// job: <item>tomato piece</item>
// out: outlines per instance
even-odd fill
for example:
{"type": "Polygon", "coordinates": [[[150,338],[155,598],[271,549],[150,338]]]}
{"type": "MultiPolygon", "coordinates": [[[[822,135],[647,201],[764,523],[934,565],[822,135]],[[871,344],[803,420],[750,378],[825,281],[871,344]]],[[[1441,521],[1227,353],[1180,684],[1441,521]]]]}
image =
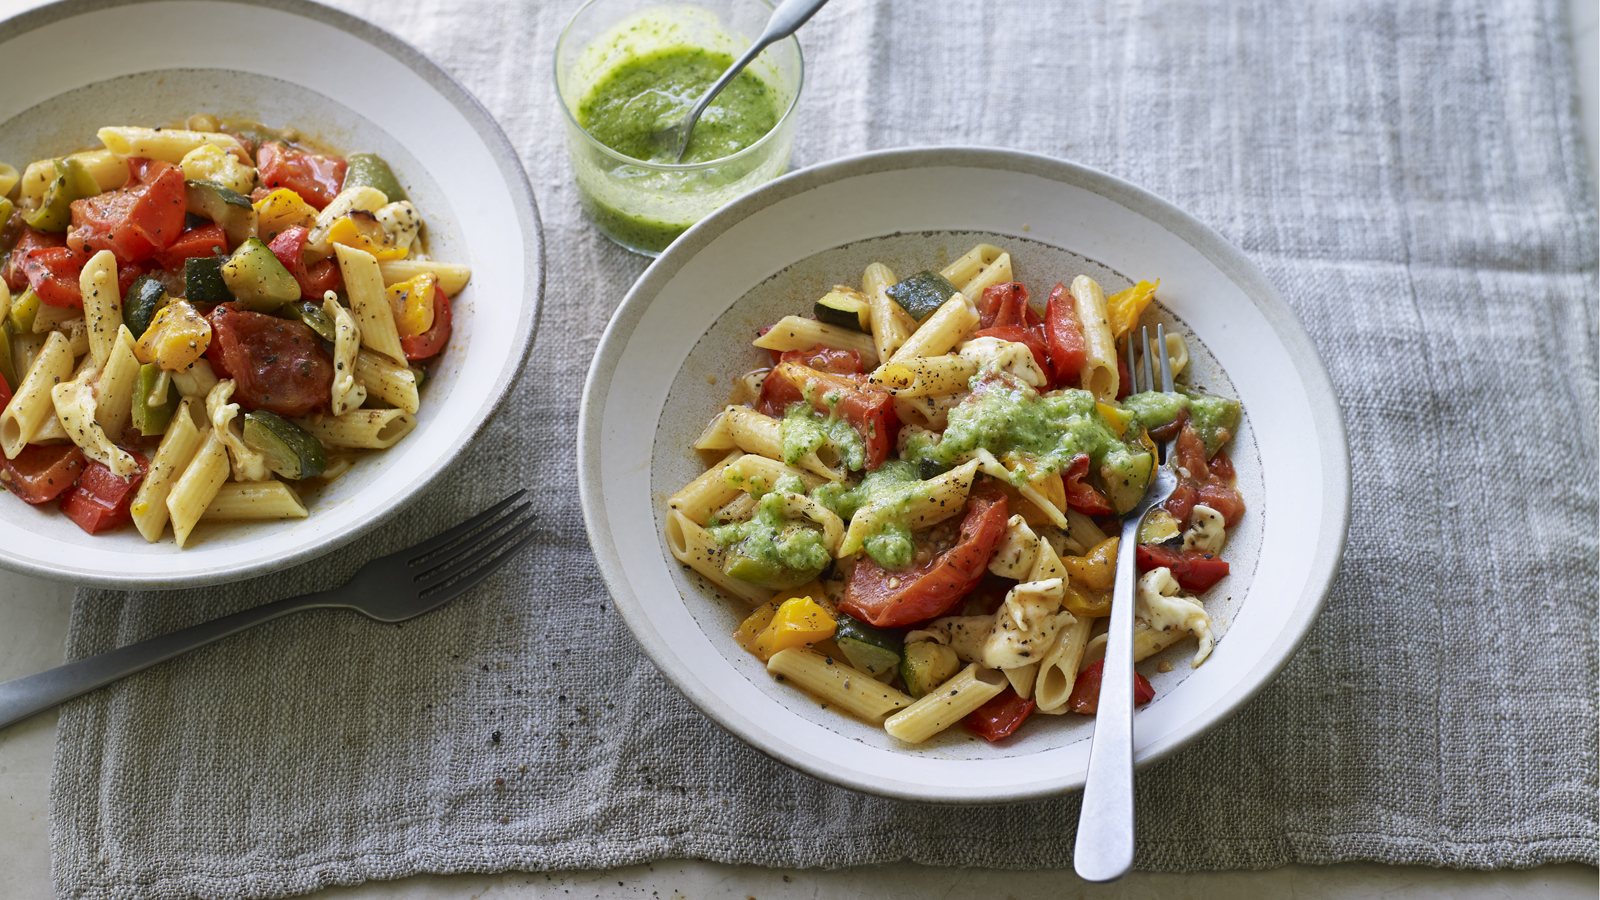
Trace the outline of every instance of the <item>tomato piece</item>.
{"type": "Polygon", "coordinates": [[[19,266],[42,303],[63,308],[82,308],[82,299],[79,285],[80,275],[90,256],[67,247],[49,247],[32,249],[23,254],[19,266]]]}
{"type": "Polygon", "coordinates": [[[270,142],[261,145],[257,152],[258,167],[262,185],[268,189],[285,188],[295,191],[301,198],[320,211],[332,201],[340,191],[348,165],[343,158],[295,151],[280,143],[270,142]]]}
{"type": "Polygon", "coordinates": [[[1141,573],[1157,568],[1168,568],[1182,589],[1197,592],[1204,592],[1229,573],[1229,563],[1211,554],[1192,551],[1183,553],[1161,545],[1141,544],[1136,549],[1136,566],[1141,573]]]}
{"type": "Polygon", "coordinates": [[[216,347],[224,369],[237,385],[233,397],[245,410],[267,410],[291,419],[324,409],[329,401],[334,365],[316,333],[303,323],[238,309],[231,303],[223,303],[207,316],[212,329],[212,342],[207,352],[216,347]]]}
{"type": "Polygon", "coordinates": [[[845,598],[839,605],[846,613],[880,627],[899,627],[941,616],[982,581],[992,557],[1004,535],[1008,515],[1005,495],[991,483],[982,480],[972,488],[957,544],[920,566],[905,572],[889,572],[868,557],[858,559],[847,580],[845,598]]]}
{"type": "Polygon", "coordinates": [[[1051,373],[1042,327],[1038,329],[1012,325],[982,329],[974,333],[974,338],[985,337],[992,337],[1002,340],[1023,344],[1028,347],[1041,371],[1047,376],[1051,373]]]}
{"type": "Polygon", "coordinates": [[[1208,461],[1208,467],[1211,474],[1223,480],[1224,483],[1232,485],[1236,478],[1235,470],[1232,461],[1223,450],[1219,452],[1208,461]]]}
{"type": "Polygon", "coordinates": [[[125,187],[75,201],[71,204],[72,218],[66,244],[86,254],[103,250],[111,250],[120,262],[137,262],[171,246],[183,232],[187,208],[182,171],[166,162],[129,158],[130,180],[125,187]]]}
{"type": "Polygon", "coordinates": [[[90,535],[119,527],[131,521],[131,505],[148,467],[148,461],[141,453],[129,450],[139,466],[135,475],[127,479],[119,477],[103,464],[91,460],[72,488],[62,494],[60,501],[62,511],[90,535]]]}
{"type": "MultiPolygon", "coordinates": [[[[2,375],[0,375],[0,411],[3,411],[13,397],[13,391],[7,379],[2,375]]],[[[9,340],[7,333],[3,330],[0,330],[0,340],[9,340]]],[[[18,378],[24,377],[19,375],[18,378]]]]}
{"type": "Polygon", "coordinates": [[[866,449],[866,470],[875,470],[887,459],[901,424],[894,411],[893,398],[888,392],[867,385],[858,377],[821,372],[795,362],[780,362],[765,379],[758,409],[767,415],[779,418],[791,403],[807,400],[820,412],[828,415],[835,409],[861,437],[866,449]]]}
{"type": "Polygon", "coordinates": [[[854,350],[837,350],[819,345],[808,351],[789,351],[782,353],[779,362],[793,362],[821,372],[844,375],[863,375],[865,371],[859,352],[854,350]]]}
{"type": "Polygon", "coordinates": [[[1118,376],[1119,380],[1116,396],[1117,401],[1125,400],[1132,392],[1132,377],[1127,367],[1125,355],[1118,352],[1117,357],[1118,376]]]}
{"type": "Polygon", "coordinates": [[[1197,489],[1190,483],[1183,481],[1178,484],[1165,502],[1164,507],[1182,527],[1187,527],[1193,508],[1197,501],[1197,489]]]}
{"type": "MultiPolygon", "coordinates": [[[[1094,715],[1097,711],[1098,701],[1103,677],[1104,659],[1093,663],[1078,675],[1067,703],[1068,709],[1076,714],[1094,715]]],[[[1154,689],[1145,677],[1135,671],[1134,676],[1134,705],[1139,706],[1150,702],[1155,696],[1154,689]]]]}
{"type": "Polygon", "coordinates": [[[1189,525],[1193,507],[1202,504],[1215,510],[1222,515],[1227,526],[1233,525],[1245,511],[1245,504],[1241,495],[1230,483],[1235,477],[1232,461],[1220,453],[1215,464],[1207,462],[1204,444],[1190,422],[1185,421],[1175,443],[1174,456],[1183,478],[1165,504],[1167,511],[1185,527],[1189,525]]]}
{"type": "Polygon", "coordinates": [[[295,278],[301,289],[302,298],[320,302],[328,290],[336,291],[343,287],[342,276],[335,259],[330,257],[307,267],[304,256],[304,250],[310,230],[302,226],[292,226],[279,233],[270,243],[269,247],[276,257],[295,278]]]}
{"type": "Polygon", "coordinates": [[[15,243],[5,265],[3,277],[10,290],[14,293],[24,290],[31,284],[19,265],[28,251],[37,248],[65,247],[65,236],[61,234],[37,231],[22,223],[20,234],[15,243]]]}
{"type": "Polygon", "coordinates": [[[979,329],[1014,326],[1029,329],[1042,325],[1042,321],[1029,304],[1029,293],[1022,283],[1012,282],[987,287],[977,305],[980,317],[979,329]]]}
{"type": "Polygon", "coordinates": [[[1086,358],[1086,347],[1080,321],[1077,317],[1073,298],[1063,283],[1058,283],[1053,290],[1047,304],[1045,327],[1053,381],[1059,385],[1078,385],[1086,358]]]}
{"type": "Polygon", "coordinates": [[[1084,480],[1088,473],[1090,464],[1090,457],[1086,454],[1079,454],[1062,474],[1067,502],[1070,508],[1086,515],[1107,515],[1113,511],[1109,501],[1104,494],[1084,480]]]}
{"type": "Polygon", "coordinates": [[[179,269],[183,267],[184,261],[190,258],[203,258],[228,253],[226,236],[221,226],[214,222],[185,231],[166,249],[155,253],[155,260],[164,269],[179,269]]]}
{"type": "Polygon", "coordinates": [[[28,503],[37,505],[53,499],[77,481],[84,468],[85,457],[79,448],[71,444],[58,446],[29,444],[25,446],[15,459],[9,460],[0,454],[0,478],[12,492],[28,503]]]}
{"type": "Polygon", "coordinates": [[[1214,473],[1211,480],[1197,490],[1196,504],[1208,506],[1223,516],[1225,526],[1232,527],[1245,511],[1244,501],[1236,489],[1221,482],[1214,473]]]}
{"type": "Polygon", "coordinates": [[[966,717],[964,721],[967,727],[977,735],[992,743],[1010,736],[1034,711],[1036,704],[1033,699],[1022,700],[1011,686],[1007,686],[1001,693],[992,698],[966,717]]]}
{"type": "Polygon", "coordinates": [[[448,342],[452,332],[452,316],[448,299],[442,290],[435,288],[433,302],[434,320],[430,330],[420,335],[403,337],[400,340],[402,350],[410,362],[430,358],[439,353],[448,342]]]}

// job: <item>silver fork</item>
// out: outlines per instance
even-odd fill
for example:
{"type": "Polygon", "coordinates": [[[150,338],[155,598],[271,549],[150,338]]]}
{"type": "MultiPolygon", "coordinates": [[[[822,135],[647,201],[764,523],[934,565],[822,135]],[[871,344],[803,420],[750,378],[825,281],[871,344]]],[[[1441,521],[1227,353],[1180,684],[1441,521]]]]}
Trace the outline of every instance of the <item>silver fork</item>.
{"type": "Polygon", "coordinates": [[[521,489],[479,515],[422,543],[367,562],[343,587],[281,600],[0,684],[0,728],[179,655],[266,622],[306,609],[329,608],[352,609],[380,622],[400,622],[431,611],[477,585],[534,540],[531,500],[517,503],[527,492],[521,489]]]}
{"type": "MultiPolygon", "coordinates": [[[[1163,443],[1160,457],[1142,500],[1123,518],[1103,673],[1074,853],[1074,867],[1079,877],[1092,882],[1110,882],[1123,876],[1131,867],[1134,854],[1133,739],[1135,558],[1139,529],[1147,513],[1170,496],[1178,481],[1171,463],[1175,438],[1163,443]]],[[[1155,386],[1149,328],[1141,328],[1143,370],[1135,366],[1134,343],[1130,332],[1126,349],[1128,370],[1137,390],[1151,389],[1155,386]]],[[[1171,392],[1174,386],[1163,326],[1156,326],[1161,390],[1171,392]]]]}

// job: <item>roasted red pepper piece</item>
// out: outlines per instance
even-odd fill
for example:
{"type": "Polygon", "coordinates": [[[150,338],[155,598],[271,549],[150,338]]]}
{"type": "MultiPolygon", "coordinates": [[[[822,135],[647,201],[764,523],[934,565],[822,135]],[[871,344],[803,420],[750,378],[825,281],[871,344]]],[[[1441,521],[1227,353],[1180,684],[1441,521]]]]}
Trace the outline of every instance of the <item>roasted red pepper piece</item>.
{"type": "Polygon", "coordinates": [[[1157,568],[1168,568],[1182,589],[1202,593],[1229,574],[1229,563],[1211,554],[1196,552],[1180,552],[1160,545],[1142,544],[1136,548],[1136,566],[1141,573],[1157,568]]]}
{"type": "Polygon", "coordinates": [[[30,504],[40,504],[55,498],[77,481],[84,468],[85,458],[79,447],[69,445],[26,445],[15,459],[7,459],[0,453],[0,470],[6,486],[19,497],[30,504]]]}
{"type": "MultiPolygon", "coordinates": [[[[1079,673],[1067,703],[1068,709],[1074,713],[1093,715],[1097,712],[1098,702],[1103,674],[1104,659],[1095,662],[1079,673]]],[[[1135,671],[1134,676],[1134,706],[1140,706],[1149,702],[1156,696],[1153,688],[1145,677],[1135,671]]]]}
{"type": "Polygon", "coordinates": [[[1007,686],[1001,693],[992,698],[966,717],[964,721],[967,727],[979,736],[992,743],[1010,736],[1034,711],[1036,704],[1033,699],[1022,700],[1011,686],[1007,686]]]}
{"type": "Polygon", "coordinates": [[[1078,386],[1086,357],[1086,347],[1081,326],[1076,314],[1074,300],[1062,282],[1058,283],[1052,291],[1047,305],[1045,327],[1053,382],[1058,385],[1078,386]]]}
{"type": "Polygon", "coordinates": [[[1090,459],[1087,454],[1079,454],[1062,474],[1068,507],[1076,511],[1090,516],[1111,514],[1112,508],[1104,494],[1084,480],[1089,471],[1090,459]]]}
{"type": "Polygon", "coordinates": [[[138,470],[131,478],[123,479],[99,462],[90,461],[83,473],[72,487],[61,496],[61,507],[64,513],[88,533],[93,534],[119,527],[131,520],[130,506],[147,470],[148,462],[143,455],[134,451],[129,451],[138,463],[138,470]]]}

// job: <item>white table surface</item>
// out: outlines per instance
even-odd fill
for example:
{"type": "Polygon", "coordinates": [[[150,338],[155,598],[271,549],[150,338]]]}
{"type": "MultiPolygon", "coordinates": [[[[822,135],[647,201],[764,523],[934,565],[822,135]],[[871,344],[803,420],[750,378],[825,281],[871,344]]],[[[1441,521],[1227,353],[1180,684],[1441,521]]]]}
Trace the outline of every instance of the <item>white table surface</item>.
{"type": "MultiPolygon", "coordinates": [[[[493,898],[757,898],[829,897],[850,900],[939,897],[949,900],[965,898],[1145,898],[1205,900],[1254,896],[1338,900],[1445,900],[1483,898],[1530,900],[1592,900],[1600,890],[1595,868],[1573,864],[1518,871],[1478,872],[1357,864],[1321,867],[1292,866],[1265,872],[1231,872],[1176,875],[1136,873],[1111,886],[1086,885],[1067,871],[1006,872],[974,869],[953,870],[903,864],[828,871],[782,870],[677,860],[613,870],[530,874],[427,876],[310,894],[311,900],[350,900],[383,897],[399,900],[486,900],[493,898]]],[[[47,898],[51,896],[48,796],[57,717],[52,711],[0,731],[0,898],[47,898]]],[[[0,571],[0,681],[21,676],[62,663],[72,587],[0,571]]],[[[1569,0],[1584,127],[1591,170],[1600,172],[1597,103],[1600,92],[1600,5],[1593,0],[1569,0]]],[[[0,1],[0,8],[32,4],[0,1]]]]}

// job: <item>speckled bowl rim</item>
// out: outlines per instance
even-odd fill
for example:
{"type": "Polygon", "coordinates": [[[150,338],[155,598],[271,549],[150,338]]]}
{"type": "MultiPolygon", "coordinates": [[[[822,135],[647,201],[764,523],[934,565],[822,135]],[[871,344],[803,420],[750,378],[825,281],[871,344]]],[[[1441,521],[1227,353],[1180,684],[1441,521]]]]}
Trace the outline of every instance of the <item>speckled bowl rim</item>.
{"type": "MultiPolygon", "coordinates": [[[[345,545],[394,517],[453,465],[507,398],[531,351],[543,304],[545,269],[542,224],[533,192],[518,154],[491,115],[463,85],[409,43],[362,19],[309,0],[182,0],[201,4],[222,3],[269,8],[323,23],[347,33],[389,55],[424,79],[461,113],[483,141],[511,191],[519,225],[531,239],[524,244],[525,287],[522,308],[516,325],[521,351],[509,355],[467,427],[427,472],[389,492],[363,521],[316,544],[238,564],[158,577],[136,577],[87,568],[44,566],[22,554],[0,550],[0,566],[27,575],[89,586],[125,589],[179,589],[237,581],[306,563],[345,545]]],[[[61,20],[103,10],[172,0],[61,0],[0,20],[0,44],[61,20]]],[[[183,68],[181,52],[165,68],[183,68]]]]}
{"type": "Polygon", "coordinates": [[[1282,341],[1306,389],[1320,433],[1317,449],[1323,470],[1323,505],[1317,533],[1333,538],[1318,545],[1308,571],[1305,590],[1292,615],[1235,688],[1215,698],[1204,721],[1181,727],[1157,742],[1139,747],[1138,767],[1156,763],[1230,717],[1277,676],[1304,639],[1331,590],[1346,541],[1351,499],[1349,454],[1343,416],[1324,364],[1297,316],[1263,274],[1239,249],[1188,213],[1144,189],[1090,167],[1020,151],[975,146],[877,150],[794,172],[743,196],[698,223],[665,250],[635,284],[611,318],[589,370],[580,411],[578,447],[580,501],[597,564],[618,609],[646,654],[680,691],[720,726],[767,756],[824,781],[853,790],[910,801],[951,804],[1013,803],[1060,795],[1082,784],[1008,786],[977,796],[954,798],[860,781],[843,772],[819,768],[784,741],[757,728],[709,687],[679,671],[663,637],[654,627],[628,581],[605,509],[601,479],[603,398],[609,394],[613,374],[629,338],[655,296],[701,250],[752,215],[783,200],[833,182],[876,173],[927,167],[965,167],[1007,171],[1058,181],[1101,196],[1157,224],[1194,248],[1247,294],[1282,341]]]}

